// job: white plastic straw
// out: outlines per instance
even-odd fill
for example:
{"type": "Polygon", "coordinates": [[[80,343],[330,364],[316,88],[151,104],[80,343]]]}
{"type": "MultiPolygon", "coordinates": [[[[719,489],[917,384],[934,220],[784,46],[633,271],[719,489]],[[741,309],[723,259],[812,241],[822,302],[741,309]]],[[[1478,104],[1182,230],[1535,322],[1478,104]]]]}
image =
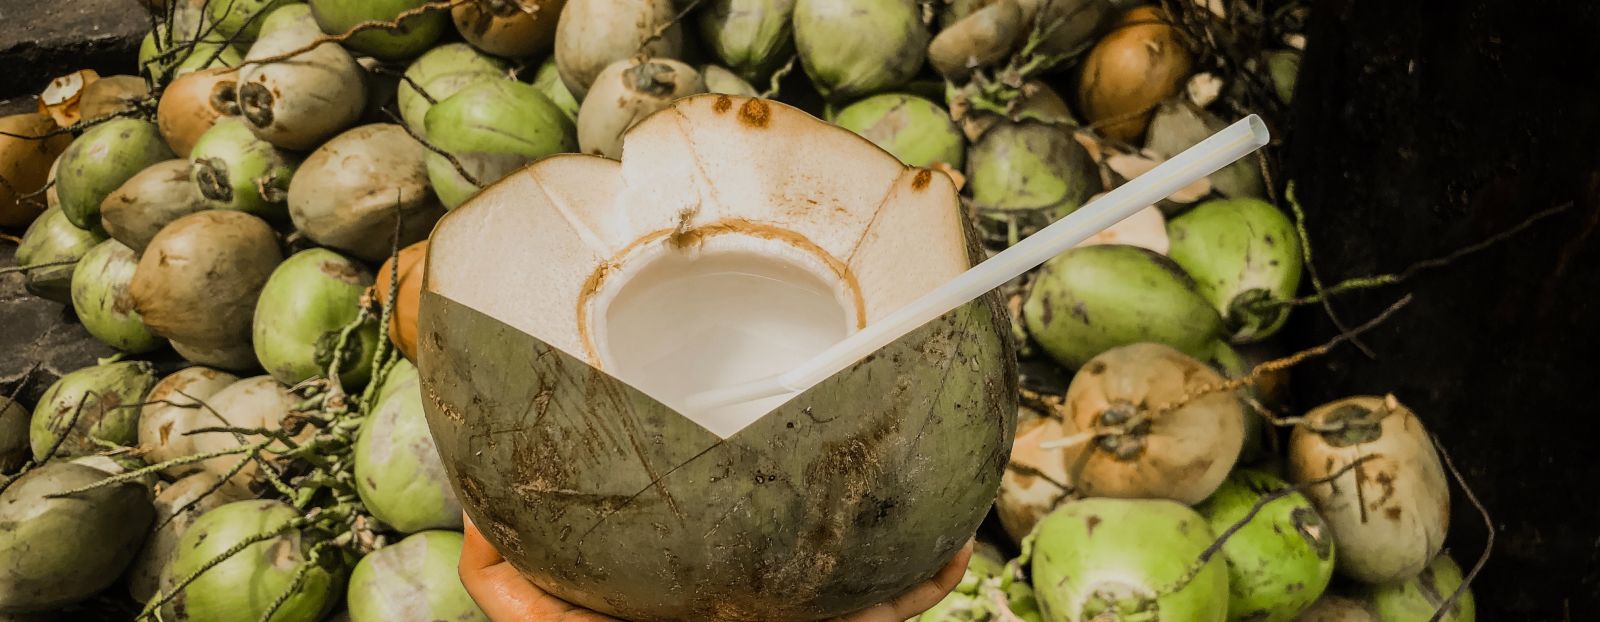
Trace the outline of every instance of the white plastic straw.
{"type": "Polygon", "coordinates": [[[684,400],[684,412],[688,414],[806,390],[920,326],[992,290],[1152,204],[1266,145],[1270,137],[1266,126],[1257,115],[1250,115],[994,256],[842,340],[788,372],[751,382],[694,393],[684,400]]]}

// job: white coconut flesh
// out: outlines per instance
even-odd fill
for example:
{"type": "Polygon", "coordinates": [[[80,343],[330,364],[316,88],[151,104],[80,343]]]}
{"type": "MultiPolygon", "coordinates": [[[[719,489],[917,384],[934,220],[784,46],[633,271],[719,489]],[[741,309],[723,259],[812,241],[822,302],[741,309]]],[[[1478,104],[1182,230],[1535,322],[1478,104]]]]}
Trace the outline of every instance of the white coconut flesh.
{"type": "MultiPolygon", "coordinates": [[[[625,137],[623,161],[567,154],[544,159],[489,187],[442,220],[430,239],[427,291],[494,318],[619,379],[669,407],[693,393],[786,372],[851,333],[964,272],[970,264],[956,190],[947,177],[907,166],[869,142],[784,104],[716,93],[686,98],[637,124],[625,137]]],[[[678,412],[720,437],[727,438],[788,400],[779,397],[702,412],[678,412]]]]}

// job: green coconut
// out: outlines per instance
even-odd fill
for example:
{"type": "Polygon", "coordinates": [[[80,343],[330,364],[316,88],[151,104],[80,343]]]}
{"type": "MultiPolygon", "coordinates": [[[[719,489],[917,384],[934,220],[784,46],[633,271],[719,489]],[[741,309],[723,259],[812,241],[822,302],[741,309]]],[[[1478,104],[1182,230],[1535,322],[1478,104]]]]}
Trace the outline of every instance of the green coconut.
{"type": "Polygon", "coordinates": [[[460,532],[432,530],[413,534],[396,543],[377,550],[362,558],[351,573],[346,595],[352,622],[386,622],[409,619],[461,622],[490,621],[461,585],[457,567],[463,545],[463,536],[460,532]]]}
{"type": "Polygon", "coordinates": [[[580,107],[579,103],[561,80],[558,68],[553,57],[545,60],[540,66],[531,84],[559,108],[568,119],[575,123],[580,107]]]}
{"type": "Polygon", "coordinates": [[[699,72],[683,62],[659,58],[646,59],[640,58],[619,61],[609,66],[596,77],[580,109],[577,126],[577,142],[583,153],[620,158],[624,132],[644,118],[669,106],[672,101],[688,95],[706,92],[706,86],[699,72]]]}
{"type": "Polygon", "coordinates": [[[744,79],[728,69],[718,65],[702,65],[699,70],[705,83],[707,92],[753,97],[759,96],[760,92],[744,79]]]}
{"type": "MultiPolygon", "coordinates": [[[[481,184],[491,183],[531,161],[557,153],[576,151],[577,145],[576,129],[573,123],[558,106],[543,95],[537,87],[510,80],[484,80],[473,84],[440,101],[429,110],[426,122],[433,145],[450,153],[481,184]]],[[[478,187],[461,175],[447,158],[431,151],[427,156],[427,167],[430,183],[444,205],[453,208],[478,191],[478,187]]]]}
{"type": "Polygon", "coordinates": [[[1001,123],[990,128],[966,153],[966,175],[974,206],[991,236],[1012,243],[1074,211],[1102,189],[1100,177],[1091,156],[1064,127],[1029,121],[1020,123],[1001,123]]]}
{"type": "Polygon", "coordinates": [[[257,137],[247,122],[237,117],[225,117],[220,119],[197,140],[190,153],[191,175],[195,187],[209,207],[247,212],[271,220],[282,220],[286,218],[287,189],[298,164],[298,158],[257,137]]]}
{"type": "Polygon", "coordinates": [[[30,458],[29,439],[29,424],[31,415],[27,409],[10,397],[0,396],[0,474],[9,474],[20,468],[30,458]]]}
{"type": "Polygon", "coordinates": [[[396,242],[396,218],[399,222],[399,248],[424,239],[445,210],[428,184],[424,147],[400,126],[392,124],[371,124],[351,129],[320,146],[302,164],[290,184],[288,201],[291,220],[299,231],[313,241],[374,263],[389,257],[396,242]]]}
{"type": "Polygon", "coordinates": [[[101,203],[101,219],[103,228],[110,237],[137,252],[141,252],[161,229],[179,217],[208,208],[205,201],[190,178],[190,162],[182,159],[174,159],[149,166],[132,177],[101,203]]]}
{"type": "Polygon", "coordinates": [[[88,466],[54,461],[27,472],[0,493],[0,557],[0,614],[59,611],[63,606],[86,599],[115,582],[134,557],[152,521],[153,512],[148,489],[136,482],[119,483],[61,497],[55,495],[88,486],[107,478],[108,474],[88,466]]]}
{"type": "Polygon", "coordinates": [[[136,354],[151,351],[166,343],[147,329],[128,296],[128,289],[139,260],[134,251],[116,240],[105,240],[86,253],[78,263],[71,282],[71,296],[74,310],[79,320],[90,335],[102,342],[124,352],[136,354]]]}
{"type": "MultiPolygon", "coordinates": [[[[414,57],[426,51],[446,29],[449,19],[446,11],[431,10],[412,15],[402,21],[396,29],[372,29],[359,32],[342,42],[342,46],[354,52],[390,61],[414,57]]],[[[359,23],[370,21],[390,22],[404,12],[412,11],[427,4],[426,0],[307,0],[312,14],[324,33],[338,35],[350,30],[359,23]]]]}
{"type": "Polygon", "coordinates": [[[78,259],[106,238],[102,233],[82,229],[72,224],[59,207],[50,207],[30,224],[15,252],[15,261],[19,267],[26,269],[24,286],[31,294],[62,303],[71,303],[71,281],[78,259]]]}
{"type": "Polygon", "coordinates": [[[248,341],[224,346],[202,346],[169,339],[169,345],[182,359],[193,364],[209,366],[233,372],[252,372],[260,369],[260,364],[254,354],[253,347],[248,341]]]}
{"type": "Polygon", "coordinates": [[[1263,200],[1247,199],[1210,200],[1168,221],[1169,257],[1193,277],[1198,291],[1221,313],[1225,328],[1233,341],[1245,343],[1260,341],[1276,333],[1287,321],[1289,306],[1270,303],[1293,299],[1299,285],[1302,269],[1300,240],[1293,223],[1284,212],[1263,200]]]}
{"type": "Polygon", "coordinates": [[[932,39],[927,51],[929,63],[943,76],[954,83],[965,82],[974,69],[989,67],[1010,58],[1015,47],[1031,31],[1021,4],[1018,0],[998,0],[987,5],[943,29],[932,39]]]}
{"type": "Polygon", "coordinates": [[[252,316],[258,294],[282,256],[276,234],[266,222],[248,213],[226,210],[207,210],[180,217],[161,230],[144,250],[128,291],[134,307],[150,330],[160,336],[201,348],[232,348],[249,342],[252,316]]]}
{"type": "MultiPolygon", "coordinates": [[[[197,431],[221,426],[281,430],[284,418],[302,401],[284,385],[267,376],[257,376],[236,381],[202,399],[203,408],[183,408],[166,413],[155,432],[152,446],[159,449],[168,459],[236,450],[241,446],[262,441],[262,436],[221,431],[197,431]]],[[[260,465],[252,460],[232,475],[228,475],[243,459],[239,454],[216,455],[196,463],[168,469],[169,476],[203,472],[218,477],[229,476],[229,487],[240,492],[251,490],[260,471],[260,465]]],[[[270,451],[286,449],[281,443],[272,443],[262,456],[270,462],[277,461],[270,451]]],[[[303,440],[315,433],[315,427],[306,426],[296,438],[303,440]]],[[[213,383],[206,380],[204,388],[210,389],[213,383]]]]}
{"type": "Polygon", "coordinates": [[[371,372],[371,356],[377,346],[378,328],[376,322],[366,321],[348,337],[342,352],[338,346],[343,330],[360,316],[362,293],[374,282],[373,275],[362,265],[327,249],[313,248],[294,254],[277,267],[261,291],[254,314],[252,340],[257,357],[269,374],[282,383],[292,385],[325,373],[336,355],[341,357],[338,377],[347,388],[363,386],[371,372]]]}
{"type": "MultiPolygon", "coordinates": [[[[337,604],[345,573],[337,553],[322,553],[320,560],[307,558],[314,543],[301,529],[290,528],[280,536],[250,545],[206,571],[180,591],[162,610],[164,619],[179,622],[259,622],[279,596],[289,594],[268,622],[317,622],[337,604]]],[[[229,503],[200,515],[179,540],[166,575],[177,582],[196,573],[206,564],[252,536],[279,531],[302,514],[290,505],[275,500],[248,500],[229,503]]]]}
{"type": "Polygon", "coordinates": [[[137,423],[142,401],[157,380],[152,365],[142,361],[126,361],[87,367],[64,375],[47,390],[34,409],[30,425],[30,441],[35,461],[43,462],[54,447],[58,456],[77,456],[95,453],[105,448],[100,443],[133,447],[138,441],[137,423]]]}
{"type": "Polygon", "coordinates": [[[72,143],[62,155],[58,168],[55,186],[62,210],[73,225],[83,229],[101,231],[100,210],[103,201],[132,177],[149,166],[175,157],[162,138],[156,124],[141,119],[119,118],[92,127],[72,143]]]}
{"type": "MultiPolygon", "coordinates": [[[[405,126],[425,137],[425,116],[432,105],[447,98],[466,86],[482,80],[507,79],[508,67],[504,61],[488,56],[464,43],[449,43],[435,48],[422,55],[407,68],[396,93],[396,102],[405,126]]],[[[577,106],[575,101],[572,106],[574,117],[577,106]]],[[[547,65],[553,66],[553,61],[547,61],[547,65]]]]}
{"type": "Polygon", "coordinates": [[[1029,333],[1055,360],[1074,370],[1095,356],[1114,347],[1143,342],[1166,344],[1192,357],[1204,360],[1211,357],[1224,333],[1222,320],[1214,308],[1196,291],[1194,281],[1180,267],[1167,258],[1143,248],[1124,245],[1098,245],[1074,248],[1052,259],[1039,270],[1021,310],[1029,333]]]}
{"type": "Polygon", "coordinates": [[[1268,74],[1271,79],[1275,94],[1285,104],[1291,104],[1301,63],[1301,53],[1297,50],[1289,49],[1266,51],[1264,55],[1268,74]]]}
{"type": "MultiPolygon", "coordinates": [[[[169,36],[166,24],[157,25],[142,39],[138,54],[138,65],[140,72],[148,75],[156,84],[166,84],[180,76],[211,67],[238,67],[242,62],[243,56],[235,46],[224,43],[212,33],[197,41],[191,40],[196,32],[204,32],[198,21],[202,18],[180,9],[169,36]]],[[[183,6],[190,6],[198,13],[198,3],[184,2],[183,6]]]]}
{"type": "Polygon", "coordinates": [[[1043,519],[1031,536],[1031,573],[1035,586],[1050,586],[1036,593],[1047,622],[1088,622],[1092,620],[1182,620],[1186,622],[1223,622],[1228,614],[1228,573],[1220,556],[1213,556],[1200,565],[1200,555],[1212,544],[1213,535],[1204,518],[1185,505],[1167,500],[1089,498],[1066,503],[1043,519]]]}
{"type": "Polygon", "coordinates": [[[287,7],[298,4],[301,0],[231,0],[220,2],[214,1],[204,3],[206,16],[214,26],[211,36],[219,39],[249,42],[270,37],[272,14],[282,7],[287,7]]]}
{"type": "Polygon", "coordinates": [[[1464,589],[1441,617],[1434,617],[1458,589],[1462,588],[1463,578],[1462,570],[1447,553],[1441,553],[1417,575],[1402,582],[1376,585],[1369,588],[1368,594],[1381,622],[1473,622],[1475,618],[1475,603],[1471,589],[1464,589]]]}
{"type": "Polygon", "coordinates": [[[239,490],[221,484],[217,475],[198,473],[183,478],[165,487],[153,500],[154,520],[139,552],[127,572],[128,593],[138,602],[146,602],[160,590],[169,588],[171,583],[163,584],[160,579],[162,571],[170,562],[179,540],[200,515],[230,502],[244,499],[239,490]]]}
{"type": "Polygon", "coordinates": [[[628,130],[621,162],[579,154],[546,157],[487,188],[445,217],[430,237],[420,307],[419,370],[428,425],[465,511],[513,567],[554,597],[619,618],[653,620],[756,619],[777,622],[826,619],[881,603],[934,576],[972,535],[993,503],[1013,431],[1016,409],[1014,351],[999,294],[986,294],[927,324],[796,396],[687,416],[668,406],[696,390],[788,369],[851,329],[962,273],[982,256],[949,177],[905,165],[865,139],[778,102],[710,93],[681,99],[628,130]],[[799,324],[797,349],[770,358],[756,351],[733,357],[717,338],[752,316],[799,324]],[[526,281],[527,266],[541,266],[538,292],[505,285],[526,281]],[[661,337],[672,356],[650,357],[661,337]]]}
{"type": "MultiPolygon", "coordinates": [[[[1151,119],[1145,144],[1147,150],[1164,158],[1174,157],[1229,125],[1209,112],[1193,104],[1185,96],[1167,100],[1159,105],[1151,119]]],[[[1247,156],[1211,174],[1209,179],[1216,190],[1227,197],[1240,198],[1262,198],[1267,195],[1260,162],[1256,156],[1247,156]]]]}
{"type": "Polygon", "coordinates": [[[792,57],[794,50],[791,22],[797,0],[713,0],[699,13],[698,26],[703,40],[720,61],[744,80],[762,81],[792,57]]]}
{"type": "MultiPolygon", "coordinates": [[[[366,72],[347,51],[335,43],[324,43],[285,62],[248,64],[239,74],[237,93],[241,114],[257,137],[283,149],[310,150],[357,122],[366,108],[366,72]]],[[[312,17],[310,8],[303,4],[288,4],[271,13],[264,24],[261,37],[250,49],[245,61],[261,60],[301,49],[324,35],[312,17]]]]}
{"type": "MultiPolygon", "coordinates": [[[[1282,497],[1267,503],[1223,544],[1222,553],[1228,567],[1230,599],[1229,619],[1265,622],[1289,622],[1319,598],[1331,579],[1335,563],[1335,550],[1332,532],[1304,495],[1292,491],[1282,497]]],[[[1222,534],[1247,517],[1253,507],[1265,497],[1288,489],[1289,485],[1278,477],[1262,471],[1238,469],[1211,496],[1195,509],[1208,520],[1213,533],[1222,534]]]]}
{"type": "MultiPolygon", "coordinates": [[[[240,379],[232,374],[202,366],[191,366],[175,372],[161,379],[150,391],[140,412],[138,427],[138,446],[145,459],[151,463],[160,463],[193,454],[193,437],[184,433],[199,426],[197,422],[216,421],[213,415],[204,404],[214,395],[240,379]]],[[[201,470],[202,466],[197,463],[167,467],[162,473],[170,478],[179,478],[201,470]]]]}
{"type": "Polygon", "coordinates": [[[427,426],[418,376],[414,367],[403,362],[391,371],[381,390],[383,394],[365,425],[355,447],[355,472],[357,488],[363,502],[374,517],[401,532],[408,533],[429,529],[462,528],[461,508],[427,426]]]}
{"type": "Polygon", "coordinates": [[[1295,622],[1381,622],[1368,601],[1326,593],[1299,616],[1295,622]]]}
{"type": "Polygon", "coordinates": [[[794,10],[794,38],[801,63],[819,92],[830,100],[847,101],[875,93],[893,89],[908,82],[923,64],[930,34],[921,20],[922,8],[916,0],[797,0],[794,10]]]}
{"type": "Polygon", "coordinates": [[[942,163],[959,170],[964,165],[966,144],[961,131],[950,118],[949,113],[937,104],[924,98],[903,94],[883,94],[866,98],[841,109],[835,118],[834,123],[859,134],[888,151],[909,166],[928,167],[942,163]]]}
{"type": "Polygon", "coordinates": [[[638,56],[670,59],[680,57],[683,47],[682,27],[677,20],[678,11],[673,0],[568,0],[556,26],[554,57],[562,80],[568,89],[579,101],[583,101],[591,85],[603,70],[612,64],[638,56]]]}
{"type": "Polygon", "coordinates": [[[1032,588],[1027,583],[1012,575],[1012,570],[992,546],[978,543],[960,582],[948,595],[932,608],[914,618],[909,622],[982,622],[1006,620],[1028,622],[1042,622],[1043,618],[1032,588]]]}
{"type": "Polygon", "coordinates": [[[1068,105],[1060,95],[1046,84],[1038,81],[1030,81],[1023,84],[1016,98],[1009,102],[1003,114],[975,108],[971,102],[972,93],[966,88],[957,88],[953,85],[948,85],[944,96],[953,115],[970,141],[976,141],[991,128],[1007,120],[1011,122],[1034,121],[1064,127],[1073,127],[1079,125],[1068,105]]]}

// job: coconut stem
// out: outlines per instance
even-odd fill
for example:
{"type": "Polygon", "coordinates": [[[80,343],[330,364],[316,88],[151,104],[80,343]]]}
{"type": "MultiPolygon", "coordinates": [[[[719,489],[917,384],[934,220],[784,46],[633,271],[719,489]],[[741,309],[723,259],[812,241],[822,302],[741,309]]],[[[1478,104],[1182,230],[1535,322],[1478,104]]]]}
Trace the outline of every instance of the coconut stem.
{"type": "Polygon", "coordinates": [[[211,200],[226,203],[232,202],[234,193],[228,174],[227,162],[219,158],[204,158],[194,162],[195,170],[195,181],[203,197],[211,200]]]}
{"type": "Polygon", "coordinates": [[[624,71],[624,76],[629,82],[633,90],[658,98],[669,96],[673,93],[676,70],[669,65],[647,61],[638,64],[624,71]]]}
{"type": "Polygon", "coordinates": [[[153,474],[169,468],[196,463],[222,456],[249,453],[253,453],[274,440],[269,439],[260,443],[177,458],[115,475],[81,487],[58,493],[47,495],[46,498],[59,498],[79,494],[100,488],[137,480],[147,475],[153,474]]]}
{"type": "Polygon", "coordinates": [[[222,553],[208,560],[197,569],[172,586],[169,590],[163,590],[150,600],[140,612],[135,621],[152,619],[158,609],[172,599],[206,572],[236,555],[252,545],[271,540],[291,531],[306,526],[310,520],[303,516],[291,520],[274,530],[256,534],[242,540],[222,553]]]}
{"type": "Polygon", "coordinates": [[[238,87],[237,94],[241,114],[244,118],[257,127],[264,128],[270,126],[274,119],[273,106],[275,99],[271,92],[264,85],[252,82],[238,87]]]}

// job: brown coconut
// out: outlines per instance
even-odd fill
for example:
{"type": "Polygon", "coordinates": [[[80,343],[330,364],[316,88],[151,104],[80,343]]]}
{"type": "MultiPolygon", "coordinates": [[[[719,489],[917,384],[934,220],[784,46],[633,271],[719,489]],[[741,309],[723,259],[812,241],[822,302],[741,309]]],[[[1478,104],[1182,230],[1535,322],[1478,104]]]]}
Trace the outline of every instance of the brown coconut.
{"type": "MultiPolygon", "coordinates": [[[[238,380],[237,376],[222,371],[201,366],[193,366],[175,372],[161,379],[149,392],[140,413],[138,431],[138,446],[146,462],[156,464],[193,454],[193,437],[183,433],[192,427],[184,422],[195,421],[216,420],[205,404],[210,397],[238,380]]],[[[162,470],[165,475],[176,478],[202,470],[200,466],[192,464],[175,466],[162,470]]]]}
{"type": "Polygon", "coordinates": [[[1071,498],[1074,493],[1059,449],[1042,447],[1044,443],[1061,439],[1063,435],[1063,424],[1059,417],[1042,415],[1028,408],[1019,408],[1017,431],[1006,473],[1002,477],[1000,491],[995,504],[996,513],[1004,529],[1014,542],[1020,544],[1038,522],[1059,504],[1071,498]]]}
{"type": "Polygon", "coordinates": [[[316,243],[337,249],[369,262],[378,262],[391,255],[398,217],[401,247],[426,238],[432,226],[445,211],[430,187],[424,157],[426,149],[397,124],[369,124],[346,131],[319,147],[300,165],[289,185],[288,208],[295,227],[316,243]]]}
{"type": "Polygon", "coordinates": [[[45,196],[32,196],[45,186],[54,163],[74,138],[66,133],[40,138],[59,128],[48,115],[40,113],[24,113],[0,118],[0,181],[0,226],[7,227],[25,226],[45,210],[47,200],[45,196]]]}
{"type": "Polygon", "coordinates": [[[1177,94],[1191,71],[1192,58],[1180,39],[1179,34],[1160,9],[1142,5],[1127,12],[1115,27],[1096,44],[1081,65],[1078,89],[1078,108],[1088,123],[1104,136],[1134,144],[1142,136],[1155,109],[1161,102],[1177,94]]]}
{"type": "Polygon", "coordinates": [[[547,52],[553,47],[557,22],[567,0],[474,0],[458,4],[450,12],[457,29],[469,43],[480,50],[493,55],[512,58],[523,58],[547,52]]]}
{"type": "Polygon", "coordinates": [[[101,224],[109,236],[140,253],[165,226],[181,217],[207,208],[203,197],[190,177],[190,162],[182,159],[175,159],[152,165],[131,177],[101,203],[101,224]]]}
{"type": "Polygon", "coordinates": [[[158,129],[167,143],[178,157],[187,159],[196,141],[222,117],[240,114],[236,94],[237,72],[227,67],[215,67],[180,75],[163,91],[157,110],[158,129]]]}
{"type": "Polygon", "coordinates": [[[418,314],[428,243],[424,240],[400,250],[396,257],[386,260],[377,272],[377,284],[372,287],[379,305],[386,305],[395,275],[399,274],[394,306],[387,328],[389,338],[407,359],[415,363],[417,348],[417,330],[418,314]]]}
{"type": "Polygon", "coordinates": [[[83,120],[92,120],[131,112],[136,110],[138,103],[149,96],[149,88],[144,78],[130,75],[118,75],[102,78],[90,83],[83,88],[78,105],[83,120]]]}
{"type": "Polygon", "coordinates": [[[143,253],[129,289],[130,298],[148,328],[157,335],[203,348],[226,348],[249,342],[256,298],[274,268],[284,259],[275,233],[265,221],[248,213],[226,210],[206,210],[181,217],[162,229],[151,241],[143,253]]]}

